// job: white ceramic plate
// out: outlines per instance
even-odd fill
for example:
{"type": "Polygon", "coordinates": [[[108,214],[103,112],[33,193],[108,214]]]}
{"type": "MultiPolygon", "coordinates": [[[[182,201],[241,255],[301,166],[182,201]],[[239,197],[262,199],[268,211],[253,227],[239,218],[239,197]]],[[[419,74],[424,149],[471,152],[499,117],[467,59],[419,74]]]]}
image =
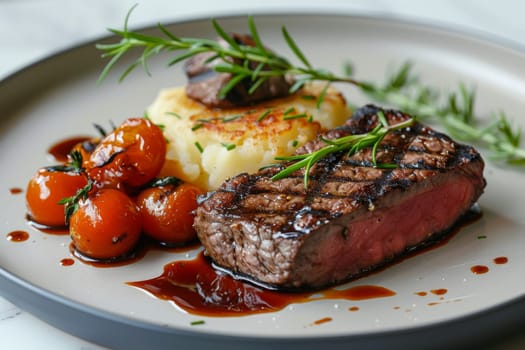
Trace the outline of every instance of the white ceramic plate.
{"type": "MultiPolygon", "coordinates": [[[[69,237],[45,234],[29,227],[25,220],[24,194],[12,195],[9,190],[16,187],[25,188],[27,181],[37,168],[51,163],[45,150],[53,143],[70,136],[92,133],[92,122],[107,126],[110,121],[119,122],[130,116],[141,116],[160,88],[185,84],[180,66],[166,70],[163,58],[151,60],[152,78],[138,70],[121,84],[117,83],[119,69],[110,74],[103,84],[97,86],[96,79],[104,64],[91,43],[62,53],[31,66],[3,81],[0,87],[0,126],[1,202],[0,225],[3,237],[0,241],[0,292],[11,300],[49,322],[74,334],[113,348],[139,348],[148,345],[167,346],[175,344],[203,348],[229,348],[262,347],[276,343],[292,348],[321,346],[331,348],[353,345],[381,346],[387,344],[413,345],[431,335],[438,335],[431,343],[438,346],[476,339],[523,322],[525,283],[522,274],[525,267],[525,219],[522,213],[522,199],[525,195],[524,174],[518,170],[497,168],[489,163],[486,170],[488,185],[480,201],[483,215],[480,220],[464,228],[444,246],[406,260],[383,271],[350,283],[346,286],[366,284],[381,285],[396,292],[396,296],[364,301],[327,300],[290,306],[279,312],[242,317],[210,318],[187,314],[168,302],[158,300],[124,283],[159,276],[165,263],[194,256],[195,252],[176,254],[151,251],[142,261],[124,267],[96,268],[77,261],[71,267],[60,266],[61,259],[69,257],[69,237]],[[19,243],[7,241],[4,237],[13,230],[28,230],[30,240],[19,243]],[[477,275],[470,272],[473,265],[487,265],[489,273],[477,275]],[[493,260],[500,256],[508,257],[508,264],[496,265],[493,260]],[[314,321],[331,316],[332,322],[314,325],[314,321]],[[436,295],[429,291],[446,288],[446,295],[436,295]],[[204,325],[190,326],[194,320],[205,320],[204,325]],[[358,306],[358,311],[348,311],[351,306],[358,306]]],[[[272,48],[288,56],[289,51],[281,38],[280,27],[284,23],[314,65],[338,71],[347,58],[355,63],[357,77],[380,82],[389,66],[410,59],[424,80],[445,89],[454,89],[461,80],[477,88],[477,110],[481,116],[503,107],[509,116],[520,118],[525,97],[525,54],[479,39],[424,26],[378,19],[321,15],[257,16],[256,21],[264,41],[272,48]]],[[[203,20],[176,24],[170,27],[179,36],[214,37],[210,22],[203,20]]],[[[246,32],[246,18],[229,18],[220,21],[230,31],[246,32]]],[[[367,102],[353,87],[344,87],[346,97],[353,103],[367,102]]]]}

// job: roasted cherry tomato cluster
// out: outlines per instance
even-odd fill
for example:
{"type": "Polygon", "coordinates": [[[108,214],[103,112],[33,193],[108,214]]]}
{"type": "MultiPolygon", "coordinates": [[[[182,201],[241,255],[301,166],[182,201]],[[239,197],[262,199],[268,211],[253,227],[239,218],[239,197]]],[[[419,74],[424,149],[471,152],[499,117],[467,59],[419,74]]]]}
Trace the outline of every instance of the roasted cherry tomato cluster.
{"type": "Polygon", "coordinates": [[[145,118],[130,118],[100,140],[88,142],[89,148],[81,144],[73,148],[67,164],[40,169],[29,181],[26,194],[28,216],[32,222],[50,228],[68,227],[75,249],[84,256],[99,260],[111,260],[126,257],[135,249],[143,233],[166,245],[181,245],[196,239],[193,227],[193,212],[197,205],[197,198],[202,192],[199,188],[171,177],[158,178],[166,157],[166,142],[160,128],[145,118]]]}

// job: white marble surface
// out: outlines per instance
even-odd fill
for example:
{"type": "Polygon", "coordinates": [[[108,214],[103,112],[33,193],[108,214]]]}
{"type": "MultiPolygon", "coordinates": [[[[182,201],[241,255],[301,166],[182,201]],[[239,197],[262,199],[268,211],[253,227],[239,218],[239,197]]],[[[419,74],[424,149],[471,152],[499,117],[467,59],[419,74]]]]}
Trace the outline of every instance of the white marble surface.
{"type": "MultiPolygon", "coordinates": [[[[525,23],[522,18],[525,8],[525,2],[514,0],[482,1],[470,0],[454,1],[450,0],[434,1],[402,0],[393,1],[379,0],[374,1],[318,0],[273,0],[255,1],[221,0],[164,1],[158,0],[141,1],[133,0],[93,0],[89,1],[73,0],[0,0],[0,80],[21,68],[53,53],[105,35],[108,27],[121,27],[125,14],[133,4],[139,3],[139,7],[133,14],[132,26],[139,27],[159,22],[169,22],[181,19],[224,14],[245,14],[259,11],[276,13],[295,9],[302,12],[322,11],[355,14],[369,14],[400,18],[482,33],[525,48],[525,23]]],[[[59,331],[18,308],[0,297],[0,349],[55,349],[103,349],[98,346],[59,331]]],[[[493,347],[499,349],[525,349],[525,335],[493,347]]]]}

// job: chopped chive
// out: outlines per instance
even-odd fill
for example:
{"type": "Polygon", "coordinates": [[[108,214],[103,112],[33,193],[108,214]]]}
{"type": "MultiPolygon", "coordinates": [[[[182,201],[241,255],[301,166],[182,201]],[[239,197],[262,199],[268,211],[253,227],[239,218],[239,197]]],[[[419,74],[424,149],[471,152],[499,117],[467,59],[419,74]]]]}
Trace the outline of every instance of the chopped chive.
{"type": "Polygon", "coordinates": [[[203,128],[203,124],[201,123],[195,125],[190,129],[193,131],[195,131],[201,128],[202,126],[203,128]]]}
{"type": "Polygon", "coordinates": [[[298,140],[294,140],[292,144],[293,147],[296,147],[298,144],[299,143],[298,140]]]}
{"type": "Polygon", "coordinates": [[[167,115],[168,115],[176,117],[178,119],[182,119],[182,117],[178,114],[174,112],[168,112],[170,111],[164,113],[167,115]]]}
{"type": "Polygon", "coordinates": [[[257,121],[260,122],[267,116],[271,113],[271,109],[267,109],[258,117],[257,121]]]}
{"type": "Polygon", "coordinates": [[[291,115],[287,116],[285,115],[283,119],[286,120],[291,120],[295,119],[304,118],[308,116],[308,114],[306,113],[303,113],[299,114],[291,115]]]}
{"type": "Polygon", "coordinates": [[[205,324],[205,321],[203,320],[195,320],[197,321],[193,321],[189,324],[193,326],[196,325],[201,325],[205,324]]]}
{"type": "Polygon", "coordinates": [[[313,115],[309,115],[308,119],[306,120],[310,123],[314,122],[313,121],[313,115]]]}
{"type": "Polygon", "coordinates": [[[285,116],[290,114],[291,113],[295,112],[295,107],[291,106],[293,107],[290,107],[284,111],[284,114],[285,116]]]}
{"type": "Polygon", "coordinates": [[[165,125],[163,124],[155,124],[162,130],[166,129],[165,128],[165,125]]]}
{"type": "Polygon", "coordinates": [[[484,235],[477,236],[477,239],[485,239],[488,237],[485,235],[484,235]]]}
{"type": "Polygon", "coordinates": [[[196,147],[200,153],[203,153],[203,149],[204,150],[201,144],[197,141],[196,140],[195,145],[196,147]]]}
{"type": "Polygon", "coordinates": [[[222,119],[222,121],[226,123],[227,122],[233,121],[242,117],[242,115],[234,115],[232,116],[227,116],[222,119]]]}
{"type": "Polygon", "coordinates": [[[209,119],[204,118],[200,118],[195,120],[202,123],[210,123],[214,120],[217,120],[214,118],[207,118],[209,119]]]}
{"type": "Polygon", "coordinates": [[[299,98],[306,100],[315,100],[316,98],[315,96],[311,95],[303,95],[299,98]]]}
{"type": "Polygon", "coordinates": [[[236,145],[234,144],[221,143],[222,146],[226,148],[227,151],[230,151],[236,148],[236,145]]]}

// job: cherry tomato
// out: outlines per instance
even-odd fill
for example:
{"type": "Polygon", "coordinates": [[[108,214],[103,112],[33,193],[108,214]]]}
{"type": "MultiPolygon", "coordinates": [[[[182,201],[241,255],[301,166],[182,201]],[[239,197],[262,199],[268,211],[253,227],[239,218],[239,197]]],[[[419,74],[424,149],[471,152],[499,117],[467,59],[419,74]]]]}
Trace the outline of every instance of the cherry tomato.
{"type": "Polygon", "coordinates": [[[196,235],[193,225],[194,218],[193,212],[197,207],[197,197],[204,192],[192,184],[183,183],[177,186],[172,184],[164,186],[148,188],[142,191],[137,198],[137,203],[141,216],[144,233],[158,241],[168,245],[178,245],[186,243],[195,239],[196,235]]]}
{"type": "Polygon", "coordinates": [[[132,251],[140,239],[141,229],[139,212],[134,202],[122,191],[107,188],[100,190],[79,201],[78,208],[70,218],[70,233],[75,249],[85,256],[96,259],[106,260],[123,257],[132,251]]]}
{"type": "Polygon", "coordinates": [[[84,163],[91,179],[103,187],[122,188],[122,184],[134,187],[142,186],[156,177],[163,166],[166,154],[166,142],[161,129],[150,121],[144,118],[130,118],[105,137],[97,146],[90,156],[88,161],[84,163]]]}
{"type": "Polygon", "coordinates": [[[30,219],[37,223],[52,227],[66,226],[65,219],[64,205],[58,203],[63,199],[75,195],[78,190],[84,187],[87,183],[86,177],[81,173],[74,171],[67,171],[57,170],[58,168],[49,167],[40,169],[29,181],[26,192],[26,204],[30,219]]]}

